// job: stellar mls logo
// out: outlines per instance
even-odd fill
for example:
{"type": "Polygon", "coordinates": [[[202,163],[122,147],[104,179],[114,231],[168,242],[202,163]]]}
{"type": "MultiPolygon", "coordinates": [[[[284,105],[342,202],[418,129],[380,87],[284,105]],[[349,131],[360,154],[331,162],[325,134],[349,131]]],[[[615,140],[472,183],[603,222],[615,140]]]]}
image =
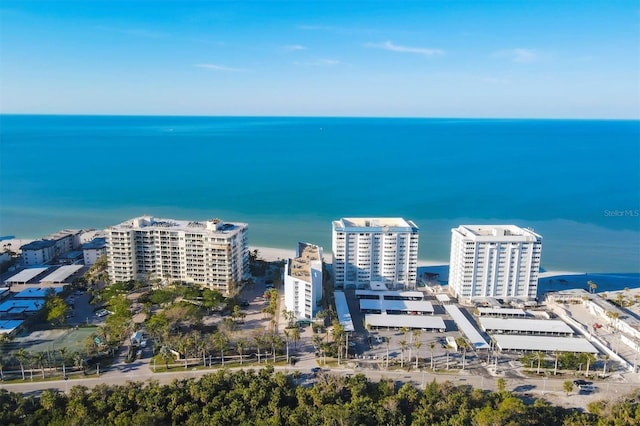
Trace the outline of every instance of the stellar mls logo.
{"type": "Polygon", "coordinates": [[[631,210],[604,210],[604,213],[603,211],[605,217],[636,217],[640,216],[640,210],[638,209],[633,209],[631,210]]]}

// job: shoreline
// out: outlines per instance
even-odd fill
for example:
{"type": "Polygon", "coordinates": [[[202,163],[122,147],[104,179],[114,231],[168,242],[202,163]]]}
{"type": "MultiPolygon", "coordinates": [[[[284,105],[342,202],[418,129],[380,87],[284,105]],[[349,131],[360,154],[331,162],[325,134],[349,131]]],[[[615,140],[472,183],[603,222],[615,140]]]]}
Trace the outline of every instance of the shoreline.
{"type": "MultiPolygon", "coordinates": [[[[249,251],[258,250],[259,257],[267,261],[271,261],[284,260],[295,257],[295,249],[286,249],[271,247],[249,245],[249,251]]],[[[418,259],[418,267],[435,267],[448,266],[448,262],[418,259]]],[[[323,259],[325,263],[332,263],[332,256],[331,252],[328,253],[323,250],[323,259]]]]}
{"type": "MultiPolygon", "coordinates": [[[[595,281],[598,286],[597,292],[621,290],[625,288],[640,288],[640,273],[632,272],[627,273],[585,272],[562,270],[545,270],[539,274],[538,288],[543,292],[577,288],[586,288],[588,281],[595,281]]],[[[250,245],[249,250],[258,250],[259,257],[267,261],[286,260],[295,256],[295,250],[271,247],[250,245]]],[[[432,272],[438,274],[443,281],[448,280],[448,262],[418,259],[418,273],[432,272]]],[[[327,263],[332,263],[332,253],[323,252],[323,260],[327,263]]]]}

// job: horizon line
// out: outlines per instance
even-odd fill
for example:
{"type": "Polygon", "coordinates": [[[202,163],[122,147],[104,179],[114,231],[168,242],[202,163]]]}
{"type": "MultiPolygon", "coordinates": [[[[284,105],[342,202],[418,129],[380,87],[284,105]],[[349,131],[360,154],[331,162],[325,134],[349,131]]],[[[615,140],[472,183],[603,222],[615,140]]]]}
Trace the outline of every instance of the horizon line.
{"type": "Polygon", "coordinates": [[[440,120],[444,119],[449,120],[530,120],[585,121],[640,121],[640,117],[633,118],[615,117],[557,117],[535,116],[528,117],[490,116],[485,117],[481,116],[414,116],[410,115],[404,116],[364,115],[290,115],[284,114],[280,115],[276,114],[256,115],[251,114],[243,115],[219,114],[139,114],[117,113],[16,113],[0,112],[0,116],[53,116],[86,117],[152,117],[217,118],[316,118],[339,119],[429,119],[440,120]]]}

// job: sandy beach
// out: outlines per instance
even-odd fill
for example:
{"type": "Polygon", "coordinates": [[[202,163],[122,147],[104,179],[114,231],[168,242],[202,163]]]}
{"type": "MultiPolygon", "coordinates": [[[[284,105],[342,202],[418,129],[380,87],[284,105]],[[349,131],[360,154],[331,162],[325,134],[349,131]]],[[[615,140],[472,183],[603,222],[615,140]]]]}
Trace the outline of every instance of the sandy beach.
{"type": "MultiPolygon", "coordinates": [[[[627,288],[640,288],[640,273],[598,273],[557,270],[546,270],[539,275],[539,290],[540,294],[550,291],[556,291],[577,288],[587,289],[589,280],[597,284],[597,292],[618,291],[627,288]]],[[[436,279],[441,282],[448,282],[448,263],[440,261],[434,261],[419,259],[418,264],[418,276],[428,273],[438,274],[436,279]]],[[[250,250],[258,250],[260,257],[268,261],[286,260],[295,256],[295,250],[260,246],[250,246],[250,250]]],[[[327,264],[332,262],[332,253],[324,250],[323,259],[327,264]]]]}
{"type": "MultiPolygon", "coordinates": [[[[257,249],[261,258],[268,261],[274,261],[291,258],[295,256],[295,249],[284,249],[261,246],[251,246],[248,248],[252,251],[257,249]]],[[[418,262],[418,267],[428,267],[443,266],[443,261],[435,261],[419,259],[418,262]]],[[[323,260],[327,263],[332,263],[332,253],[325,250],[323,254],[323,260]]]]}

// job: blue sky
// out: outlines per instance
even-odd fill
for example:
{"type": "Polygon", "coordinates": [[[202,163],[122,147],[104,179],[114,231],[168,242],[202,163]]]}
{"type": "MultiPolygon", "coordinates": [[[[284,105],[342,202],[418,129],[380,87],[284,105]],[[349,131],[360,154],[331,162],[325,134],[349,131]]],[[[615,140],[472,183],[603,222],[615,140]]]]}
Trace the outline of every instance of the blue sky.
{"type": "Polygon", "coordinates": [[[367,116],[577,118],[640,118],[640,7],[637,1],[596,0],[532,1],[215,1],[21,1],[3,0],[0,4],[0,113],[205,115],[367,116]]]}

